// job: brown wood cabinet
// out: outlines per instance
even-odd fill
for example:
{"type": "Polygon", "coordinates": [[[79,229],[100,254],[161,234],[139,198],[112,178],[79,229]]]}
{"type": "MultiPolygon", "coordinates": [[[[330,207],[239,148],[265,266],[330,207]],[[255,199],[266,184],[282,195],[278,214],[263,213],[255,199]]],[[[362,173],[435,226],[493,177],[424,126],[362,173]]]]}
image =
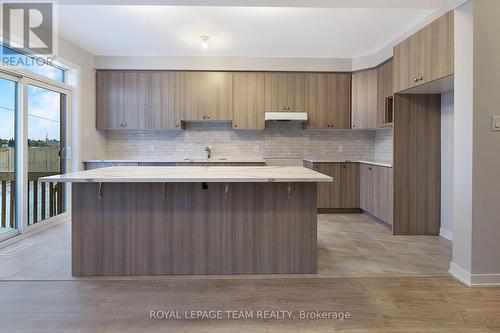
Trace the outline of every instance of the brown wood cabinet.
{"type": "Polygon", "coordinates": [[[453,11],[450,11],[394,47],[394,92],[399,92],[454,74],[454,16],[453,11]]]}
{"type": "Polygon", "coordinates": [[[133,71],[97,71],[96,76],[96,107],[97,111],[96,124],[96,128],[101,129],[145,129],[152,128],[152,116],[150,104],[151,76],[149,72],[133,71]]]}
{"type": "Polygon", "coordinates": [[[265,111],[278,112],[278,111],[289,112],[299,111],[301,112],[305,111],[304,92],[305,75],[302,73],[265,73],[265,111]]]}
{"type": "Polygon", "coordinates": [[[383,221],[392,225],[393,197],[393,187],[392,168],[368,164],[361,163],[360,168],[360,208],[383,221]]]}
{"type": "Polygon", "coordinates": [[[395,94],[394,145],[394,235],[438,235],[440,227],[441,171],[441,94],[417,95],[395,94]]]}
{"type": "Polygon", "coordinates": [[[359,192],[360,184],[360,176],[359,163],[342,163],[341,184],[341,196],[342,200],[341,204],[341,208],[359,208],[360,202],[359,192]]]}
{"type": "Polygon", "coordinates": [[[181,75],[177,72],[169,72],[162,71],[158,72],[151,72],[151,83],[150,105],[152,117],[151,129],[181,129],[181,124],[180,101],[179,89],[181,85],[181,75]]]}
{"type": "Polygon", "coordinates": [[[385,127],[392,126],[393,112],[393,60],[391,59],[377,67],[377,90],[378,94],[377,101],[377,127],[385,127]]]}
{"type": "Polygon", "coordinates": [[[227,121],[231,120],[232,92],[232,73],[226,72],[179,72],[180,78],[180,88],[178,92],[180,100],[179,104],[182,121],[197,121],[208,120],[227,121]]]}
{"type": "Polygon", "coordinates": [[[377,99],[378,95],[377,86],[378,82],[377,73],[377,68],[360,71],[352,74],[352,129],[372,129],[377,128],[377,99]]]}
{"type": "Polygon", "coordinates": [[[333,183],[318,183],[317,194],[318,209],[359,208],[359,163],[313,163],[305,161],[304,166],[312,169],[318,172],[325,174],[334,178],[333,183]]]}
{"type": "Polygon", "coordinates": [[[351,73],[307,73],[305,76],[305,110],[308,114],[308,121],[307,128],[316,129],[349,129],[350,125],[351,73]]]}
{"type": "Polygon", "coordinates": [[[264,86],[264,78],[265,74],[261,73],[247,73],[240,72],[236,73],[233,73],[233,88],[232,125],[233,129],[242,130],[261,130],[265,128],[264,117],[264,95],[265,91],[264,86]]]}

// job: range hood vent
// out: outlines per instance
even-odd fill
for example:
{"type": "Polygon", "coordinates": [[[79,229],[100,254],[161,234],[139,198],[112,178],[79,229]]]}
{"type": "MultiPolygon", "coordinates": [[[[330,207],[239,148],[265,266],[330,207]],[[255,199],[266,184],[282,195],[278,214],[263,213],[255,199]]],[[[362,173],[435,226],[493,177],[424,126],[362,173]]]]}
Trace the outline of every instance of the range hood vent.
{"type": "Polygon", "coordinates": [[[309,119],[306,112],[265,112],[265,121],[288,121],[305,122],[309,119]]]}

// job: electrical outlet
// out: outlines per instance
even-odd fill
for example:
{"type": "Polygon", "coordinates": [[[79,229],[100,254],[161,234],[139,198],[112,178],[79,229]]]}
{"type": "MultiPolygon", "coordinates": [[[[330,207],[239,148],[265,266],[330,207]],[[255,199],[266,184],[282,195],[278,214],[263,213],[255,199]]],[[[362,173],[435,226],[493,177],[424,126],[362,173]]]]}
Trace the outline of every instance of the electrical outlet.
{"type": "Polygon", "coordinates": [[[339,145],[338,150],[338,152],[342,153],[343,151],[344,153],[344,149],[343,145],[339,145]]]}
{"type": "Polygon", "coordinates": [[[258,153],[259,151],[260,153],[260,146],[259,145],[255,145],[254,148],[254,152],[258,153]]]}
{"type": "Polygon", "coordinates": [[[153,152],[154,150],[154,145],[150,144],[149,147],[149,152],[153,152]]]}

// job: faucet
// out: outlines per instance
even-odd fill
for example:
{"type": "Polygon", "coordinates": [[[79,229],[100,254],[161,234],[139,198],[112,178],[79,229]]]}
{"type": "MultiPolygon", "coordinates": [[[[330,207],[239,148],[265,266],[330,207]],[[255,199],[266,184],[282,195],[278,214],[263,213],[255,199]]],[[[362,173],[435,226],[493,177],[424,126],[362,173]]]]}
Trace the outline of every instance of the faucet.
{"type": "Polygon", "coordinates": [[[206,158],[209,159],[211,158],[211,147],[210,145],[206,145],[204,148],[204,150],[206,154],[206,158]]]}

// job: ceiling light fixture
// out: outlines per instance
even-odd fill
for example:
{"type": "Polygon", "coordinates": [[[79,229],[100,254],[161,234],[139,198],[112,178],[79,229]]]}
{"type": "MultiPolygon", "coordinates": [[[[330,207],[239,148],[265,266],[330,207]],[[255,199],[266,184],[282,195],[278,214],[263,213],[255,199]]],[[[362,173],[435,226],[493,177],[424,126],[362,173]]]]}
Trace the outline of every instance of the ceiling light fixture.
{"type": "Polygon", "coordinates": [[[209,36],[203,35],[201,36],[200,37],[202,41],[201,45],[203,49],[207,49],[209,45],[208,44],[209,36]]]}

